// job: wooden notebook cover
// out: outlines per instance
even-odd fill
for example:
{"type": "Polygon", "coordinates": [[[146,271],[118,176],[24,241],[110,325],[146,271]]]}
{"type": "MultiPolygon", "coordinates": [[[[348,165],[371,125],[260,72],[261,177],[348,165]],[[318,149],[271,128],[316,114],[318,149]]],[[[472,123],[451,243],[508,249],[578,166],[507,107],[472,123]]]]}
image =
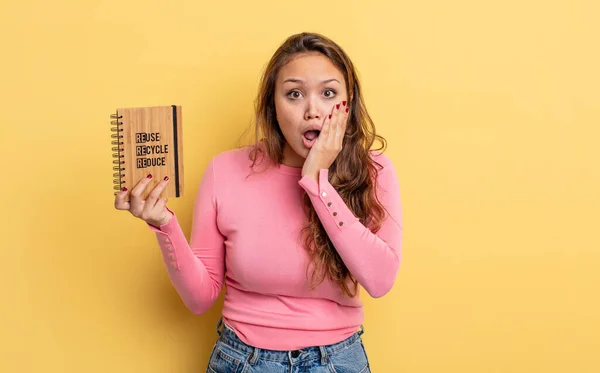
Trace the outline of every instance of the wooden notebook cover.
{"type": "Polygon", "coordinates": [[[181,197],[183,193],[183,169],[182,110],[181,106],[164,106],[129,108],[118,108],[113,116],[113,162],[114,189],[118,191],[125,187],[131,192],[140,180],[152,173],[152,178],[142,195],[144,199],[165,176],[169,176],[169,182],[160,197],[181,197]]]}

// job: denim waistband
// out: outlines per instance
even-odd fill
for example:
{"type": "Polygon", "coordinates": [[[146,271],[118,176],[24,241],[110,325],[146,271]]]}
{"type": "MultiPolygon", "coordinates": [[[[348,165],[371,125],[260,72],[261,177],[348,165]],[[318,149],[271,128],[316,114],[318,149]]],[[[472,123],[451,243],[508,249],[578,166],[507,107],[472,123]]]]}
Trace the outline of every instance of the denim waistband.
{"type": "Polygon", "coordinates": [[[223,323],[222,318],[218,321],[217,332],[220,336],[219,340],[238,351],[250,354],[254,363],[259,359],[284,362],[309,360],[317,358],[321,359],[322,363],[326,364],[329,356],[359,341],[364,331],[363,326],[355,333],[341,342],[323,346],[316,346],[308,347],[297,350],[284,351],[263,349],[251,346],[240,340],[236,334],[230,327],[223,323]]]}

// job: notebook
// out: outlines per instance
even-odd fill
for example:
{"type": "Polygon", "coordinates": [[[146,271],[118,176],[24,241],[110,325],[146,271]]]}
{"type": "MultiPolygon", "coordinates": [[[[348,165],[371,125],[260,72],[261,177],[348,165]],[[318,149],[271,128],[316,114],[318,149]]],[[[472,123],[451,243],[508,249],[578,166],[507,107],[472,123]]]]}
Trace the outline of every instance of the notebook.
{"type": "MultiPolygon", "coordinates": [[[[152,179],[142,195],[143,200],[165,176],[169,176],[169,182],[160,197],[183,197],[183,175],[182,110],[181,106],[171,105],[165,106],[122,108],[116,109],[116,113],[111,114],[113,163],[113,180],[115,195],[125,187],[130,192],[142,178],[146,178],[148,174],[152,174],[152,179]]],[[[131,194],[127,193],[127,201],[131,194]]]]}

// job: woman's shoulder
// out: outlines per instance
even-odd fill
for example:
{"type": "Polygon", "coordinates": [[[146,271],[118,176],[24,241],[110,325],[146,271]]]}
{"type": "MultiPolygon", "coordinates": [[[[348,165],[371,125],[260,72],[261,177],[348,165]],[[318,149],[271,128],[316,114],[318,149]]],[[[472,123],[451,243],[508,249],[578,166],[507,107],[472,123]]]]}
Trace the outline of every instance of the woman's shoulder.
{"type": "Polygon", "coordinates": [[[393,170],[394,166],[392,161],[389,156],[382,151],[380,150],[370,150],[370,155],[372,160],[373,160],[379,165],[378,170],[380,168],[382,170],[387,168],[393,170]]]}
{"type": "Polygon", "coordinates": [[[260,154],[255,153],[255,145],[247,145],[236,148],[225,150],[218,153],[212,157],[211,162],[216,169],[227,170],[228,173],[235,170],[242,171],[248,171],[252,166],[254,162],[253,159],[255,154],[260,160],[260,154]]]}
{"type": "Polygon", "coordinates": [[[392,186],[396,187],[399,183],[399,176],[392,160],[389,156],[380,151],[376,151],[372,150],[370,153],[372,158],[375,162],[375,164],[377,171],[377,181],[379,185],[385,188],[392,186]]]}
{"type": "Polygon", "coordinates": [[[213,156],[213,161],[224,162],[230,162],[237,163],[245,159],[247,159],[251,151],[251,146],[244,146],[242,147],[234,148],[225,150],[218,153],[213,156]]]}

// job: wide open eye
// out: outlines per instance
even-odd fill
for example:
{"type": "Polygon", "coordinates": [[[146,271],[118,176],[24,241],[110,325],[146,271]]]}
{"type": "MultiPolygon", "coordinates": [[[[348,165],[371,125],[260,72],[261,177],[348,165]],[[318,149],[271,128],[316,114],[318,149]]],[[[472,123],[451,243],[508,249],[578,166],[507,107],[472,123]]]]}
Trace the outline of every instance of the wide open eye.
{"type": "Polygon", "coordinates": [[[332,92],[332,95],[328,95],[325,97],[330,98],[336,97],[334,96],[338,93],[334,90],[332,89],[328,89],[324,92],[332,92]]]}
{"type": "MultiPolygon", "coordinates": [[[[293,99],[297,99],[301,97],[302,93],[296,90],[291,90],[293,91],[288,92],[286,96],[289,98],[293,99]]],[[[324,96],[327,98],[332,98],[336,96],[337,92],[333,89],[326,89],[324,92],[324,96]]]]}
{"type": "Polygon", "coordinates": [[[300,98],[298,97],[300,96],[294,96],[290,97],[290,95],[296,93],[300,95],[301,93],[298,91],[293,90],[293,91],[288,92],[287,97],[294,99],[300,98]]]}

